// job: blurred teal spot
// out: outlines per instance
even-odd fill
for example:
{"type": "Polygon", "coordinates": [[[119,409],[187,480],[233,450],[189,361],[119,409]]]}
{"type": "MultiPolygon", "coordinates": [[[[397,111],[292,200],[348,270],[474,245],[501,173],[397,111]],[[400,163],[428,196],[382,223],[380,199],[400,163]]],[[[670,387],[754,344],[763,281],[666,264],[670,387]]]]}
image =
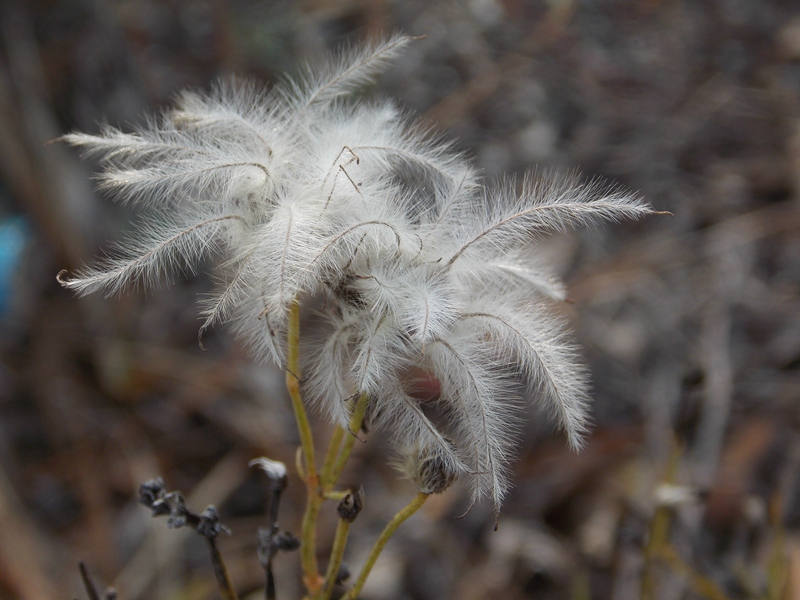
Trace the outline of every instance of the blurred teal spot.
{"type": "Polygon", "coordinates": [[[13,293],[14,277],[21,261],[23,250],[30,234],[27,220],[22,215],[3,219],[0,223],[0,316],[5,316],[10,304],[13,293]]]}

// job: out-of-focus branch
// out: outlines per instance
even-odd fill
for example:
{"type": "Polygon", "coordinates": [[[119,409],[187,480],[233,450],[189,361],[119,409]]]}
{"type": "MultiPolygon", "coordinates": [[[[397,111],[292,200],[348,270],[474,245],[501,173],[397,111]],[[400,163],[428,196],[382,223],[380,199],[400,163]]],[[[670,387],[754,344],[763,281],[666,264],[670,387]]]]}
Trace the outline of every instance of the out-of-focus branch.
{"type": "Polygon", "coordinates": [[[0,40],[5,51],[5,61],[0,57],[0,177],[7,181],[14,195],[28,213],[32,215],[46,240],[66,263],[73,266],[81,264],[89,254],[86,228],[93,220],[92,193],[80,168],[76,167],[66,149],[47,143],[62,134],[51,109],[37,44],[29,16],[21,4],[9,2],[0,7],[0,40]]]}

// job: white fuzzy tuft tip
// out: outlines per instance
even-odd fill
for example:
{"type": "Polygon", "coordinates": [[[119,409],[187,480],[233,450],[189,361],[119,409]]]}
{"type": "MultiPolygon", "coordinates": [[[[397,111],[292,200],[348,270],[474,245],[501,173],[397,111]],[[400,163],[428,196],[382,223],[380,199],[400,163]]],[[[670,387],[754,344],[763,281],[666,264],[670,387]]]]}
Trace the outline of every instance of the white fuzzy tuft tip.
{"type": "Polygon", "coordinates": [[[287,477],[287,469],[284,463],[271,460],[265,457],[262,457],[251,460],[247,465],[251,467],[257,467],[263,470],[271,480],[280,480],[287,477]]]}

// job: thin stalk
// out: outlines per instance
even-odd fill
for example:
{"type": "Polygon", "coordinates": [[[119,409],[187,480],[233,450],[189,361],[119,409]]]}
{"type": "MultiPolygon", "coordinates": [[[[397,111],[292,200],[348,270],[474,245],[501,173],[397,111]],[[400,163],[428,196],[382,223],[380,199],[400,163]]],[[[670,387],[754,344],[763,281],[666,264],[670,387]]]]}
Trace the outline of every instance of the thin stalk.
{"type": "Polygon", "coordinates": [[[327,479],[322,482],[326,489],[330,489],[336,485],[348,460],[357,437],[358,432],[360,431],[369,401],[369,395],[363,392],[359,397],[351,418],[349,435],[345,438],[343,446],[341,451],[327,479]]]}
{"type": "Polygon", "coordinates": [[[207,537],[208,543],[210,548],[214,573],[217,580],[219,589],[222,596],[223,600],[239,600],[227,569],[216,544],[216,539],[212,537],[207,537]]]}
{"type": "Polygon", "coordinates": [[[274,537],[279,533],[278,516],[281,496],[283,488],[286,484],[286,479],[285,477],[274,484],[270,505],[270,516],[269,543],[266,548],[266,559],[263,564],[266,579],[265,600],[276,600],[276,594],[275,579],[272,565],[272,561],[277,551],[273,544],[274,537]]]}
{"type": "Polygon", "coordinates": [[[325,576],[325,586],[320,597],[323,600],[329,600],[331,596],[342,562],[350,528],[350,523],[344,519],[340,519],[337,526],[334,542],[331,551],[330,561],[325,576]]]}
{"type": "Polygon", "coordinates": [[[300,329],[300,303],[295,299],[290,308],[288,321],[287,346],[286,385],[290,396],[301,441],[302,452],[305,464],[303,472],[307,490],[307,502],[301,529],[301,561],[304,585],[312,595],[318,592],[323,582],[318,570],[316,555],[316,523],[320,505],[322,501],[319,491],[319,480],[316,468],[314,444],[312,433],[300,392],[300,368],[299,351],[300,329]]]}
{"type": "Polygon", "coordinates": [[[425,502],[429,495],[420,491],[411,502],[406,507],[399,511],[387,525],[373,547],[352,589],[343,596],[340,600],[355,600],[362,589],[369,575],[377,560],[388,541],[402,523],[414,514],[425,502]]]}
{"type": "Polygon", "coordinates": [[[317,475],[315,463],[315,453],[312,433],[307,414],[304,407],[300,391],[300,380],[301,376],[299,354],[300,324],[300,303],[295,300],[291,305],[288,320],[287,349],[286,385],[290,396],[298,428],[305,461],[305,471],[307,475],[307,484],[316,488],[317,480],[317,475]]]}
{"type": "Polygon", "coordinates": [[[80,574],[82,579],[88,596],[90,600],[100,600],[100,597],[84,563],[81,560],[79,563],[79,568],[80,574]]]}
{"type": "Polygon", "coordinates": [[[319,573],[316,555],[316,523],[323,497],[314,489],[309,486],[306,508],[301,525],[301,562],[303,570],[303,581],[306,588],[312,596],[316,595],[322,587],[324,581],[319,573]]]}
{"type": "MultiPolygon", "coordinates": [[[[669,544],[669,536],[672,519],[672,510],[667,506],[659,506],[656,510],[650,524],[647,544],[644,549],[644,556],[645,562],[640,587],[640,600],[654,600],[657,585],[656,576],[656,566],[669,544]]],[[[681,446],[676,446],[670,456],[664,481],[668,484],[674,483],[677,479],[682,451],[681,446]]]]}
{"type": "Polygon", "coordinates": [[[330,482],[331,473],[333,469],[335,461],[339,453],[340,448],[345,432],[341,427],[337,425],[334,430],[330,441],[328,447],[320,474],[321,487],[324,493],[328,492],[332,486],[330,482]]]}
{"type": "Polygon", "coordinates": [[[673,570],[684,575],[687,579],[690,586],[696,594],[708,600],[730,600],[730,598],[718,584],[709,578],[695,570],[691,565],[685,562],[671,545],[666,545],[662,551],[662,558],[666,564],[670,566],[673,570]]]}
{"type": "Polygon", "coordinates": [[[790,597],[791,594],[785,594],[788,584],[787,570],[788,561],[786,550],[785,529],[782,522],[783,512],[783,498],[779,491],[770,499],[769,508],[769,519],[773,532],[773,538],[767,570],[767,600],[777,600],[790,597]]]}
{"type": "Polygon", "coordinates": [[[330,491],[322,493],[325,500],[333,500],[340,501],[346,497],[350,493],[347,491],[330,491]]]}
{"type": "Polygon", "coordinates": [[[266,600],[276,600],[276,589],[274,575],[270,564],[268,567],[265,567],[266,581],[265,596],[266,600]]]}

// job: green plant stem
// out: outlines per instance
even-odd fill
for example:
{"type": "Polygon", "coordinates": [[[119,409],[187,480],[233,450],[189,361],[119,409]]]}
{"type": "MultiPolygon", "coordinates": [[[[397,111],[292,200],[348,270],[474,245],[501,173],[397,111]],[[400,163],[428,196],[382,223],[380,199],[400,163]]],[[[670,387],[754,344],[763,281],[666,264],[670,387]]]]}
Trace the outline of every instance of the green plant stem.
{"type": "Polygon", "coordinates": [[[329,490],[335,486],[339,479],[349,458],[358,433],[361,429],[363,421],[369,402],[369,395],[363,392],[359,397],[353,412],[350,423],[350,430],[345,438],[342,449],[327,479],[323,481],[324,489],[329,490]]]}
{"type": "Polygon", "coordinates": [[[783,525],[783,499],[779,491],[770,499],[769,508],[769,519],[773,532],[773,538],[767,570],[767,600],[779,600],[788,596],[785,592],[787,581],[788,561],[786,552],[785,529],[783,525]]]}
{"type": "MultiPolygon", "coordinates": [[[[658,560],[663,557],[665,549],[669,543],[669,535],[672,519],[672,509],[666,506],[659,506],[656,510],[650,525],[648,540],[644,550],[645,563],[641,581],[640,596],[641,600],[654,600],[657,584],[656,577],[656,568],[658,560]]],[[[682,448],[676,446],[670,456],[667,467],[664,483],[673,484],[677,479],[682,453],[682,448]]]]}
{"type": "MultiPolygon", "coordinates": [[[[317,472],[313,436],[300,391],[301,379],[299,353],[300,329],[300,305],[297,300],[291,304],[288,320],[286,382],[299,432],[304,466],[298,460],[298,469],[306,484],[307,492],[307,501],[301,527],[301,561],[304,584],[311,598],[329,598],[340,567],[350,525],[339,523],[326,578],[320,577],[316,555],[316,526],[321,505],[327,499],[336,495],[332,490],[338,481],[349,458],[362,425],[369,401],[368,394],[360,394],[352,413],[349,432],[337,426],[333,433],[326,452],[321,471],[317,472]],[[335,572],[330,572],[335,566],[335,572]]],[[[388,539],[399,525],[418,509],[424,501],[425,496],[415,507],[413,502],[395,517],[379,539],[357,584],[359,592],[373,564],[388,539]]]]}
{"type": "Polygon", "coordinates": [[[333,487],[330,483],[331,473],[334,467],[334,463],[338,455],[342,440],[345,432],[341,427],[337,425],[334,430],[330,441],[328,447],[320,474],[321,489],[325,492],[329,491],[333,487]]]}
{"type": "Polygon", "coordinates": [[[319,573],[316,555],[316,522],[323,499],[315,488],[308,487],[306,509],[303,517],[301,529],[301,561],[303,569],[303,580],[306,588],[312,597],[318,593],[324,582],[319,573]]]}
{"type": "Polygon", "coordinates": [[[298,428],[305,465],[302,474],[305,480],[307,491],[307,502],[301,529],[301,561],[304,584],[311,595],[316,594],[322,586],[322,579],[319,574],[316,556],[316,521],[322,499],[319,489],[319,480],[316,468],[314,444],[312,433],[300,392],[300,368],[299,351],[300,329],[300,304],[295,300],[291,305],[288,319],[286,383],[298,428]]]}
{"type": "Polygon", "coordinates": [[[683,560],[671,545],[667,544],[661,551],[661,559],[670,567],[675,571],[685,576],[694,592],[703,598],[710,600],[730,600],[720,586],[712,580],[698,572],[690,565],[683,560]]]}
{"type": "MultiPolygon", "coordinates": [[[[314,528],[321,503],[329,499],[341,499],[347,492],[338,493],[333,490],[350,456],[356,437],[353,432],[360,431],[368,403],[368,395],[361,394],[353,410],[348,431],[339,426],[335,428],[328,446],[319,478],[319,486],[313,499],[309,490],[309,501],[304,519],[303,527],[314,528]]],[[[349,523],[340,520],[331,552],[331,556],[323,587],[314,598],[329,599],[342,561],[349,530],[349,523]]],[[[310,593],[314,594],[313,588],[307,586],[310,593]]]]}
{"type": "Polygon", "coordinates": [[[302,446],[308,483],[312,483],[316,486],[317,478],[313,437],[307,414],[304,407],[300,391],[300,381],[301,375],[299,355],[300,323],[300,302],[294,301],[291,306],[288,319],[286,385],[290,396],[295,417],[297,423],[302,446]]]}
{"type": "Polygon", "coordinates": [[[370,573],[382,551],[388,541],[402,523],[414,514],[425,502],[429,495],[421,492],[420,491],[406,507],[399,511],[387,525],[373,547],[352,589],[343,596],[340,600],[355,600],[362,589],[370,573]]]}
{"type": "Polygon", "coordinates": [[[330,560],[325,577],[325,586],[320,596],[321,600],[329,600],[331,596],[341,566],[349,532],[350,523],[343,519],[339,519],[331,552],[330,560]]]}

